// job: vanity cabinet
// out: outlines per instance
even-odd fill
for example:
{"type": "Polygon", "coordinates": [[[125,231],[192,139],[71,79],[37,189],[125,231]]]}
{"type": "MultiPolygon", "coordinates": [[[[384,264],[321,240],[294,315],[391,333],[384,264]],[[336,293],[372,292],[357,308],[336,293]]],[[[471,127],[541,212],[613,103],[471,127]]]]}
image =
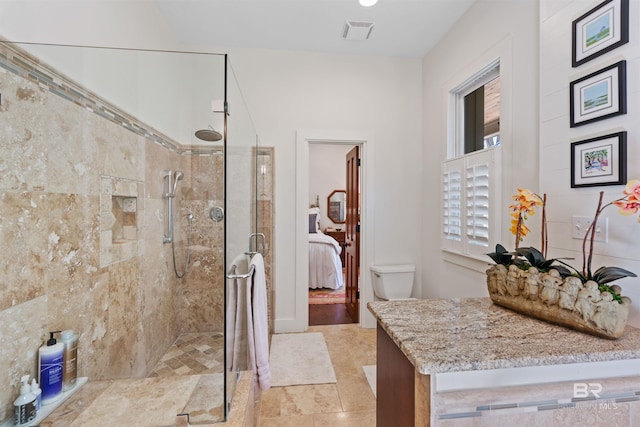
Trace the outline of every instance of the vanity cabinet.
{"type": "Polygon", "coordinates": [[[412,364],[378,323],[377,330],[377,349],[376,382],[377,401],[376,410],[377,426],[414,427],[415,423],[415,395],[414,391],[415,385],[415,370],[412,364]]]}
{"type": "MultiPolygon", "coordinates": [[[[614,396],[626,393],[630,398],[624,404],[633,405],[629,411],[640,411],[640,329],[627,325],[623,337],[616,340],[600,338],[524,316],[493,304],[489,298],[454,298],[407,301],[376,301],[368,303],[368,308],[377,320],[376,415],[378,427],[406,427],[459,425],[505,425],[516,416],[522,425],[543,425],[549,411],[566,421],[561,425],[583,425],[585,418],[592,416],[593,406],[606,411],[614,396]],[[575,383],[588,385],[594,378],[603,391],[603,396],[576,396],[575,383]]],[[[617,406],[624,401],[613,400],[617,406]]]]}
{"type": "Polygon", "coordinates": [[[340,231],[332,230],[334,231],[325,230],[324,233],[329,236],[335,239],[341,247],[342,249],[340,256],[341,261],[343,268],[345,265],[345,251],[346,233],[344,230],[340,231]]]}

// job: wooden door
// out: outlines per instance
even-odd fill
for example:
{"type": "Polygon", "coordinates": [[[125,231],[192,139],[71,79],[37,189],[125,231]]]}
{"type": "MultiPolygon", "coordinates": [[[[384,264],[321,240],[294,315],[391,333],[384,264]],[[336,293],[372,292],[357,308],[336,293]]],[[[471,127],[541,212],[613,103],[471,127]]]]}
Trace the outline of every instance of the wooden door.
{"type": "Polygon", "coordinates": [[[345,253],[346,281],[346,302],[347,310],[352,319],[355,323],[359,322],[359,239],[359,225],[360,221],[359,210],[359,147],[355,146],[346,156],[346,195],[347,199],[346,204],[345,245],[344,249],[345,253]]]}

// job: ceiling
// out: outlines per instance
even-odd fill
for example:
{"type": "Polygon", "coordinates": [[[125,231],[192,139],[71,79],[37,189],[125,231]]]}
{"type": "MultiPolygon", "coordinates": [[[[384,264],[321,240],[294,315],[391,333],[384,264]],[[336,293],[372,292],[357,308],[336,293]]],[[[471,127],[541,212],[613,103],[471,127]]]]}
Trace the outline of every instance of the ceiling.
{"type": "Polygon", "coordinates": [[[459,19],[475,0],[379,0],[376,5],[366,8],[359,5],[357,0],[155,0],[156,5],[181,42],[191,45],[237,48],[254,48],[403,57],[422,57],[432,48],[453,23],[459,19]],[[368,40],[345,40],[342,35],[346,21],[374,22],[374,26],[368,40]]]}

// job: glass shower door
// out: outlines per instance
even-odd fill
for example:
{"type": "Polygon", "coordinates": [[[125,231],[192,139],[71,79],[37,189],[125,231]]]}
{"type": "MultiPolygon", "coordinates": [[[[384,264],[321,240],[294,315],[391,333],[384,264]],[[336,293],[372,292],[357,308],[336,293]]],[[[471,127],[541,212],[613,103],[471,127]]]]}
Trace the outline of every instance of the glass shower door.
{"type": "Polygon", "coordinates": [[[262,251],[264,241],[256,235],[258,222],[256,206],[256,158],[258,143],[257,134],[227,56],[226,75],[225,132],[226,130],[224,168],[225,186],[225,253],[226,287],[225,303],[227,309],[225,318],[226,332],[226,390],[227,414],[231,406],[236,383],[240,371],[251,370],[246,361],[247,346],[246,337],[246,304],[248,291],[245,278],[248,271],[252,252],[262,251]]]}

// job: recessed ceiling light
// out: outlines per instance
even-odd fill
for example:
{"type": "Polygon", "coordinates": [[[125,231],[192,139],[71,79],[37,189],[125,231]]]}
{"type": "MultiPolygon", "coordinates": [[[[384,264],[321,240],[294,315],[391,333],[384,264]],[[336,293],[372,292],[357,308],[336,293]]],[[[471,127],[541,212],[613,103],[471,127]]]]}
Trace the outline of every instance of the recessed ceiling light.
{"type": "Polygon", "coordinates": [[[377,0],[359,0],[360,5],[365,7],[369,7],[375,5],[377,2],[377,0]]]}

